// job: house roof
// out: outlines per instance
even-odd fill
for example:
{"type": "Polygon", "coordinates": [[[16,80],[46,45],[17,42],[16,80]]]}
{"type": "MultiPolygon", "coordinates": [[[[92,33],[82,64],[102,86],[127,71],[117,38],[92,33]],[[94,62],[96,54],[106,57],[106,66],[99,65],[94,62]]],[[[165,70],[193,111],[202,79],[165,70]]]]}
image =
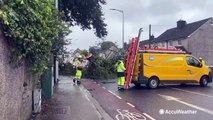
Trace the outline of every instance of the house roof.
{"type": "Polygon", "coordinates": [[[159,36],[158,36],[156,40],[157,42],[166,41],[181,39],[183,39],[187,37],[193,33],[195,31],[201,26],[209,20],[213,18],[209,18],[195,22],[184,25],[186,26],[182,28],[176,28],[178,27],[172,28],[167,30],[159,36]]]}

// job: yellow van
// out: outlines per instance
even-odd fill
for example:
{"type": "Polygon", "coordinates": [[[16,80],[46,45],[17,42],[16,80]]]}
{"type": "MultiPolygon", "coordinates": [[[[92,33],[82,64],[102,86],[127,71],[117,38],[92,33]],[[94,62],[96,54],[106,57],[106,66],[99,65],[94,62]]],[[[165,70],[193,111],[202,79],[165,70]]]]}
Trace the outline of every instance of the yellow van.
{"type": "Polygon", "coordinates": [[[189,83],[198,83],[202,86],[204,87],[208,85],[208,83],[212,82],[212,78],[211,71],[207,66],[202,64],[198,59],[190,54],[176,53],[152,53],[142,52],[137,54],[134,68],[133,72],[132,81],[130,81],[136,85],[145,84],[146,84],[147,87],[152,88],[157,88],[160,83],[178,83],[182,84],[189,83]]]}

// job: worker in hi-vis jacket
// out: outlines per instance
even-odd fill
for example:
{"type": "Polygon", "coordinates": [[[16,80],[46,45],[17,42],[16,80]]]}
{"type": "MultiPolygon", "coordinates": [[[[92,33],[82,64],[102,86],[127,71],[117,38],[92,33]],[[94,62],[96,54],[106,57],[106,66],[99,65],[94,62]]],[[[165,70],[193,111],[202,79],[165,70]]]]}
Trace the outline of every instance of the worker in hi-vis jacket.
{"type": "Polygon", "coordinates": [[[119,89],[124,89],[125,79],[125,73],[126,67],[125,69],[124,62],[123,63],[124,59],[123,57],[120,57],[118,61],[115,65],[117,73],[118,79],[118,83],[117,81],[118,85],[118,89],[121,90],[119,89]]]}
{"type": "Polygon", "coordinates": [[[75,60],[74,64],[76,68],[76,72],[75,77],[73,80],[73,81],[75,85],[77,81],[77,84],[79,84],[82,82],[80,80],[82,76],[83,62],[83,60],[81,56],[79,57],[78,57],[76,61],[75,60]]]}

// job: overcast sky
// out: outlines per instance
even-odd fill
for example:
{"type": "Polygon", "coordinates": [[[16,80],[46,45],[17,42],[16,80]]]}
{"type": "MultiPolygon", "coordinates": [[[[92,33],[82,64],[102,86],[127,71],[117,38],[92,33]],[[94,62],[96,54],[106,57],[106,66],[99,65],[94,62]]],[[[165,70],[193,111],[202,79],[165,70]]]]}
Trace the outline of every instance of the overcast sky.
{"type": "MultiPolygon", "coordinates": [[[[181,19],[189,23],[197,21],[211,17],[213,17],[213,0],[106,0],[107,4],[102,6],[103,11],[105,20],[105,22],[107,25],[108,36],[103,39],[110,41],[116,42],[121,48],[122,40],[122,14],[119,12],[110,10],[111,8],[123,10],[125,18],[124,27],[125,34],[124,35],[124,42],[128,42],[131,37],[137,37],[139,28],[141,27],[143,28],[143,32],[141,36],[141,40],[148,39],[149,33],[149,24],[153,25],[152,26],[152,34],[156,37],[163,33],[166,29],[172,28],[176,26],[176,22],[181,19]]],[[[89,46],[93,46],[102,40],[96,37],[93,30],[86,31],[82,31],[79,27],[71,27],[72,33],[67,37],[71,39],[72,44],[67,48],[70,50],[75,50],[76,48],[85,49],[89,50],[89,46]]]]}

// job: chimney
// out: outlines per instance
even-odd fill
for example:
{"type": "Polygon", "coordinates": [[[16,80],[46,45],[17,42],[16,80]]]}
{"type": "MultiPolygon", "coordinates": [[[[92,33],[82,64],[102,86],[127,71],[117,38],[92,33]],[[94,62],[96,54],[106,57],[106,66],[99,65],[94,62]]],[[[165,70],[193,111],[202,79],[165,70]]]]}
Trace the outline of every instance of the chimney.
{"type": "Polygon", "coordinates": [[[182,20],[178,20],[180,21],[177,21],[177,28],[180,29],[184,28],[186,25],[186,21],[182,20]]]}

